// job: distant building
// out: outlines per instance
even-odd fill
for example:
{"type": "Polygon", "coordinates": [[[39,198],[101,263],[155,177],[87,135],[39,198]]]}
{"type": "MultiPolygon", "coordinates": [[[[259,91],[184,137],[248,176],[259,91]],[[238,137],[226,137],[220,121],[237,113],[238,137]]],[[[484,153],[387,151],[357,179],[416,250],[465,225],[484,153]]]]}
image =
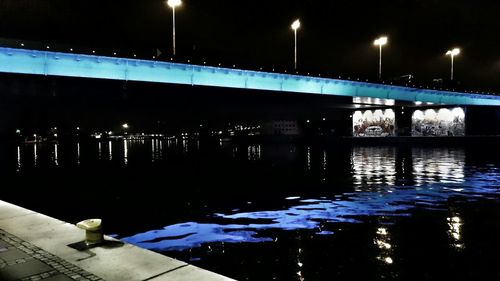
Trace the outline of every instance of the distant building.
{"type": "Polygon", "coordinates": [[[295,120],[274,120],[264,124],[261,129],[262,134],[265,135],[278,135],[291,136],[300,135],[301,132],[299,126],[298,122],[295,120]]]}
{"type": "Polygon", "coordinates": [[[441,78],[434,78],[432,81],[432,86],[438,87],[442,87],[444,84],[444,80],[441,78]]]}
{"type": "Polygon", "coordinates": [[[414,82],[414,75],[410,74],[405,74],[407,75],[403,75],[391,78],[390,81],[394,82],[397,84],[410,84],[414,82]]]}

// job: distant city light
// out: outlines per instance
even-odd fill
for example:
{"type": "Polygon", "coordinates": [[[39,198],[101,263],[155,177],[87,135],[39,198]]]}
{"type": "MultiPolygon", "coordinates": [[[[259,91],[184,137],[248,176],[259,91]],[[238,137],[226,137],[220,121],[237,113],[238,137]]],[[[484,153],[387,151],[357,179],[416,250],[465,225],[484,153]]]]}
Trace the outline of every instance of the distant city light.
{"type": "Polygon", "coordinates": [[[21,43],[21,46],[24,47],[24,43],[21,43]]]}
{"type": "Polygon", "coordinates": [[[18,128],[16,131],[16,134],[20,134],[21,132],[20,128],[19,130],[18,128]]]}

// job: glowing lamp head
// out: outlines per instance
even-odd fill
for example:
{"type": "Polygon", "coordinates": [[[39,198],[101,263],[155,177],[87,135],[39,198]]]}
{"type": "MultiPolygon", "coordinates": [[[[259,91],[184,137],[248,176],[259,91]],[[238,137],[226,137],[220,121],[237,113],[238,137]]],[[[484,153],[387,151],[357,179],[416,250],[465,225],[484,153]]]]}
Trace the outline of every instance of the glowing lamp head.
{"type": "Polygon", "coordinates": [[[291,26],[293,30],[296,30],[300,28],[301,24],[299,19],[298,19],[294,21],[291,26]]]}
{"type": "Polygon", "coordinates": [[[382,46],[387,44],[388,40],[388,38],[386,37],[381,37],[379,38],[374,41],[374,45],[378,46],[382,46]]]}
{"type": "Polygon", "coordinates": [[[448,50],[446,54],[447,55],[455,56],[460,54],[460,50],[459,48],[455,48],[451,50],[448,50]]]}
{"type": "Polygon", "coordinates": [[[169,7],[174,8],[181,5],[182,4],[181,0],[168,0],[167,2],[168,6],[171,6],[169,7]]]}
{"type": "Polygon", "coordinates": [[[122,128],[127,129],[129,128],[129,125],[126,123],[125,122],[122,126],[122,128]]]}

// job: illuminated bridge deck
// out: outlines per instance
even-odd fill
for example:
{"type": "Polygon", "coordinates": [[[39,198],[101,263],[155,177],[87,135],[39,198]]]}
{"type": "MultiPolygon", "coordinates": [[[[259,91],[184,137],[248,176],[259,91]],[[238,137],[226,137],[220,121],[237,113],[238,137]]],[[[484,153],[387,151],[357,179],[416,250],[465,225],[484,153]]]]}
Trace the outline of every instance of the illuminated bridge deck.
{"type": "Polygon", "coordinates": [[[495,96],[405,87],[361,82],[315,77],[244,70],[145,60],[44,51],[10,48],[0,48],[0,72],[9,73],[41,75],[75,77],[165,83],[261,90],[354,97],[367,97],[403,101],[424,102],[440,104],[461,105],[500,105],[500,96],[495,96]]]}

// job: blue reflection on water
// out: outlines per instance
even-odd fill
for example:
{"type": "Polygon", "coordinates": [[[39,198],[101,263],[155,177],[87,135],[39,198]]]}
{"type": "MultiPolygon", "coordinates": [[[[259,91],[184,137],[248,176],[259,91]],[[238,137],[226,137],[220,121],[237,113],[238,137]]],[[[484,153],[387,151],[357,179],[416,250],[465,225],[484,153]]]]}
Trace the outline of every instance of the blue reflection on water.
{"type": "Polygon", "coordinates": [[[434,183],[421,186],[388,186],[377,189],[377,192],[369,191],[364,191],[352,193],[345,193],[341,196],[336,196],[332,199],[302,199],[298,197],[289,197],[284,200],[291,206],[287,209],[270,211],[239,212],[228,214],[213,214],[212,219],[220,223],[204,223],[190,222],[172,225],[159,230],[150,231],[122,239],[128,242],[149,249],[160,251],[173,250],[182,250],[198,247],[205,243],[217,242],[236,243],[244,242],[251,243],[274,241],[273,237],[268,237],[260,231],[269,229],[280,230],[298,230],[302,229],[317,230],[317,235],[330,235],[334,233],[320,229],[323,223],[359,223],[367,216],[410,216],[410,211],[416,207],[432,210],[448,210],[447,199],[453,198],[464,201],[474,201],[480,198],[498,200],[500,193],[500,174],[497,169],[492,167],[488,170],[470,175],[460,183],[434,183]]]}

